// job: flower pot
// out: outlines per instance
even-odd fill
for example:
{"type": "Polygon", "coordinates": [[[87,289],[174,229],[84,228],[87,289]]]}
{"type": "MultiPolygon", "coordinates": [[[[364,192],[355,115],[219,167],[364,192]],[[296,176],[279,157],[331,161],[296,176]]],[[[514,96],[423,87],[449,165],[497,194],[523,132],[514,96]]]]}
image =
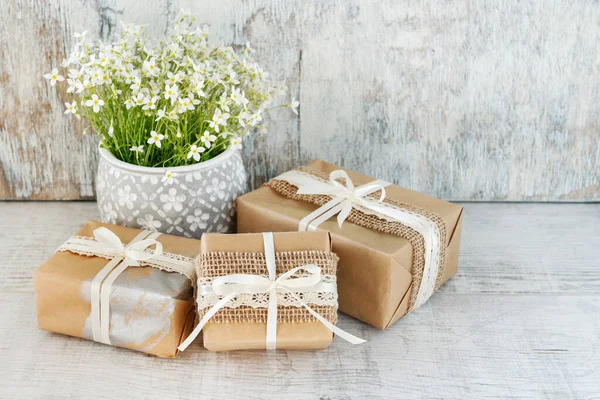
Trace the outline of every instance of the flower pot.
{"type": "Polygon", "coordinates": [[[235,231],[235,220],[236,198],[247,191],[247,176],[239,151],[232,148],[210,160],[192,165],[168,168],[153,168],[134,165],[118,160],[107,149],[99,148],[100,157],[96,181],[97,199],[101,217],[104,222],[189,237],[200,238],[203,232],[219,232],[226,233],[235,231]],[[165,175],[167,171],[172,174],[170,178],[165,175]]]}

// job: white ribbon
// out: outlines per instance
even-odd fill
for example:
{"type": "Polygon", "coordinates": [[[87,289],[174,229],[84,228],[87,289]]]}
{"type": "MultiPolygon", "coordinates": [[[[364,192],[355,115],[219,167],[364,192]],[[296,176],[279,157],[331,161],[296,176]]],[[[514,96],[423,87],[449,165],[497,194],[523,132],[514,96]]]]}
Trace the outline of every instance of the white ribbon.
{"type": "Polygon", "coordinates": [[[95,241],[82,238],[72,238],[63,245],[59,250],[78,252],[111,259],[107,265],[95,275],[91,283],[91,321],[93,340],[99,342],[110,345],[110,296],[113,283],[128,266],[139,266],[141,261],[147,261],[162,255],[163,245],[155,239],[161,234],[156,232],[142,231],[125,247],[117,235],[104,226],[94,230],[95,241]],[[153,245],[156,245],[153,252],[143,251],[153,245]]]}
{"type": "MultiPolygon", "coordinates": [[[[178,348],[181,351],[185,350],[199,334],[207,322],[222,308],[230,301],[240,294],[250,294],[269,293],[266,334],[266,349],[271,350],[276,349],[277,314],[278,297],[276,293],[287,293],[291,296],[313,316],[331,331],[352,344],[359,344],[365,341],[338,328],[309,307],[296,293],[300,292],[323,291],[324,287],[321,282],[321,270],[318,266],[311,264],[296,267],[281,275],[277,279],[276,274],[275,253],[272,232],[263,233],[264,246],[266,262],[269,278],[258,275],[246,274],[233,274],[219,277],[213,280],[211,288],[213,293],[223,297],[206,313],[190,335],[178,348]],[[303,277],[296,275],[302,270],[309,272],[308,276],[303,277]]],[[[334,286],[328,290],[336,290],[334,286]]]]}
{"type": "Polygon", "coordinates": [[[298,187],[297,194],[316,195],[326,195],[332,197],[330,201],[302,219],[299,224],[299,231],[315,231],[319,225],[337,214],[337,220],[340,227],[354,208],[369,214],[378,214],[408,226],[418,232],[424,238],[425,256],[425,262],[423,274],[414,305],[414,309],[425,303],[435,290],[435,285],[439,268],[441,247],[439,230],[435,222],[422,215],[392,206],[383,202],[386,194],[385,189],[390,183],[380,180],[376,180],[356,188],[347,173],[341,169],[331,172],[327,183],[311,175],[293,169],[280,175],[274,179],[285,181],[292,185],[298,187]],[[366,196],[381,190],[380,199],[374,199],[366,196]],[[340,184],[336,179],[345,179],[345,185],[340,184]]]}

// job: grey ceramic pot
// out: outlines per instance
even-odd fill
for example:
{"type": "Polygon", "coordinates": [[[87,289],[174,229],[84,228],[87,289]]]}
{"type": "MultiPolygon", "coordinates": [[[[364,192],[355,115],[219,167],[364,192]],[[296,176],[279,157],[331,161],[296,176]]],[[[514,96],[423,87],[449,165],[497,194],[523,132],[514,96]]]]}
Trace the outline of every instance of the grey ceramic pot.
{"type": "Polygon", "coordinates": [[[235,231],[235,222],[236,198],[247,191],[247,175],[239,151],[231,148],[213,159],[193,165],[169,168],[157,168],[143,167],[126,163],[118,160],[106,149],[100,148],[100,158],[96,180],[97,200],[103,222],[189,237],[200,238],[203,232],[217,232],[226,233],[235,231]],[[172,174],[171,179],[166,176],[167,170],[172,174]]]}

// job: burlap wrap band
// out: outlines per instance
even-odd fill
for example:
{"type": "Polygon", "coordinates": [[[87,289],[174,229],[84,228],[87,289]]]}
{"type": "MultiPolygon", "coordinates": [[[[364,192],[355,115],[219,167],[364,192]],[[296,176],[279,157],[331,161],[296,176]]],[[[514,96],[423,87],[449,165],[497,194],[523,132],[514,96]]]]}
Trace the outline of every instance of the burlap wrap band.
{"type": "MultiPolygon", "coordinates": [[[[212,278],[234,274],[268,275],[266,264],[265,254],[256,252],[210,252],[197,256],[196,261],[196,266],[199,279],[199,286],[209,284],[212,278]]],[[[275,252],[276,270],[278,276],[296,267],[309,264],[313,264],[321,268],[321,274],[335,277],[338,258],[334,253],[319,251],[296,251],[292,252],[275,252]]],[[[223,307],[210,319],[210,323],[267,323],[268,310],[264,308],[254,308],[250,306],[238,306],[234,308],[223,307]]],[[[317,320],[302,306],[297,307],[278,305],[277,322],[282,323],[316,322],[317,320]]],[[[316,312],[333,324],[337,324],[337,306],[314,305],[309,303],[310,307],[316,312]]],[[[206,307],[198,310],[198,320],[202,319],[206,313],[211,307],[206,307]]]]}
{"type": "MultiPolygon", "coordinates": [[[[411,273],[413,277],[413,288],[410,294],[408,307],[409,311],[413,309],[422,278],[425,261],[425,249],[423,236],[413,229],[396,221],[391,221],[383,216],[379,216],[374,213],[368,214],[353,208],[347,220],[357,225],[389,234],[396,235],[410,242],[412,246],[413,263],[411,273]]],[[[386,197],[383,202],[390,206],[420,215],[434,222],[439,231],[440,249],[439,267],[436,279],[435,289],[437,290],[442,283],[445,265],[445,255],[447,240],[446,228],[443,220],[439,215],[397,200],[386,197]]],[[[315,195],[297,194],[297,187],[285,181],[274,178],[265,184],[280,194],[290,199],[312,203],[318,206],[322,206],[331,200],[332,196],[322,195],[315,195]]],[[[330,179],[328,174],[306,167],[300,167],[296,170],[312,175],[316,179],[326,182],[330,179]]],[[[380,199],[381,190],[367,196],[375,199],[380,199]]]]}

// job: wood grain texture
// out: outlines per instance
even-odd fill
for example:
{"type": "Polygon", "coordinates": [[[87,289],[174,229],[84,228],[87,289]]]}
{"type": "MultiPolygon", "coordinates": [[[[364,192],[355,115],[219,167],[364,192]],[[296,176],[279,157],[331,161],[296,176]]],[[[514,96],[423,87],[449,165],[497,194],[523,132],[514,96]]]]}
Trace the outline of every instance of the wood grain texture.
{"type": "Polygon", "coordinates": [[[214,40],[236,45],[250,41],[257,50],[257,57],[276,79],[285,79],[292,94],[301,100],[300,117],[287,112],[274,113],[268,135],[252,138],[245,143],[246,159],[253,187],[281,172],[318,157],[442,198],[460,200],[556,200],[581,201],[600,200],[600,3],[586,0],[558,0],[551,2],[505,0],[490,2],[463,0],[456,2],[383,0],[375,7],[367,0],[305,2],[276,0],[237,1],[153,0],[142,2],[130,0],[71,1],[67,0],[1,2],[0,11],[0,198],[25,199],[69,199],[92,198],[96,162],[95,137],[81,137],[83,125],[61,115],[66,97],[50,88],[41,75],[59,63],[70,47],[72,33],[87,29],[92,39],[112,40],[118,32],[118,20],[147,24],[151,37],[159,37],[166,31],[167,21],[183,7],[210,25],[214,40]]]}
{"type": "Polygon", "coordinates": [[[596,247],[600,233],[600,204],[465,204],[463,235],[459,272],[423,306],[383,332],[341,314],[339,326],[368,340],[365,345],[351,346],[338,339],[326,351],[299,351],[210,353],[196,343],[176,359],[167,360],[38,330],[36,326],[32,279],[32,271],[87,219],[97,215],[95,202],[32,203],[0,203],[0,213],[5,216],[0,234],[0,335],[0,398],[59,399],[97,398],[168,399],[200,398],[205,399],[320,399],[324,400],[445,398],[452,399],[597,399],[600,392],[600,286],[596,247]]]}

